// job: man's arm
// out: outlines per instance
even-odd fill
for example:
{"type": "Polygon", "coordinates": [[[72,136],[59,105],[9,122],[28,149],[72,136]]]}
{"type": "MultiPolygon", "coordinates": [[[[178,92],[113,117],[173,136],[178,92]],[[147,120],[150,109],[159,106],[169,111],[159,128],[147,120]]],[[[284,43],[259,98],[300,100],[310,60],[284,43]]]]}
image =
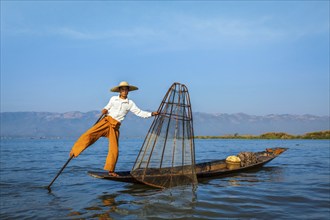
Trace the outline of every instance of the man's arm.
{"type": "Polygon", "coordinates": [[[148,118],[152,116],[158,115],[160,113],[156,112],[152,112],[144,111],[138,108],[134,102],[130,100],[131,102],[131,104],[130,111],[136,115],[143,118],[148,118]]]}

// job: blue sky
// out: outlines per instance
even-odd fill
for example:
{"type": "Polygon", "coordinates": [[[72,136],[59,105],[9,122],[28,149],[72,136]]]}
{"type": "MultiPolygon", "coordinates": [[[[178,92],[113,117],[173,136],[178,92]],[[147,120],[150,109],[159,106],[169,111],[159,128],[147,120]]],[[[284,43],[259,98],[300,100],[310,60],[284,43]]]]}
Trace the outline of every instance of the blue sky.
{"type": "Polygon", "coordinates": [[[164,1],[137,1],[68,1],[1,1],[1,112],[14,111],[40,111],[57,112],[101,110],[115,93],[110,93],[109,89],[124,80],[139,87],[138,91],[128,94],[141,109],[156,110],[167,90],[175,82],[181,82],[189,88],[193,111],[212,113],[236,113],[240,112],[256,115],[279,114],[304,114],[329,115],[329,1],[164,1]]]}

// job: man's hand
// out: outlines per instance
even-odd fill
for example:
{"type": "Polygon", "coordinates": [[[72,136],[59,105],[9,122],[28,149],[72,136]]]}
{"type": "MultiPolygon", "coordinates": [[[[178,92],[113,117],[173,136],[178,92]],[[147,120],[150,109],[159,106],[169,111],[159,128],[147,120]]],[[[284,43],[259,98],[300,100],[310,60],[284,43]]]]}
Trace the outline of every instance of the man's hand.
{"type": "Polygon", "coordinates": [[[107,114],[108,112],[108,110],[106,109],[102,109],[101,113],[103,114],[107,114]]]}
{"type": "Polygon", "coordinates": [[[152,114],[150,115],[154,116],[159,115],[159,112],[152,112],[152,114]]]}

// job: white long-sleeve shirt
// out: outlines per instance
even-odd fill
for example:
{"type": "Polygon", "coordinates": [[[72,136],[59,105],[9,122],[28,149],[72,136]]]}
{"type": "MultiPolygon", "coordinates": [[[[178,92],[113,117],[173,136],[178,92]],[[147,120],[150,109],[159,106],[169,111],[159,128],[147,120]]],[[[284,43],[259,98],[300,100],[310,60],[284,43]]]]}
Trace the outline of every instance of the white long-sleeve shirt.
{"type": "Polygon", "coordinates": [[[129,98],[123,99],[119,98],[119,96],[114,96],[110,98],[109,103],[103,108],[108,110],[108,111],[107,115],[111,116],[111,117],[120,122],[122,122],[128,112],[129,111],[130,111],[136,115],[143,118],[148,118],[152,116],[152,113],[139,109],[133,101],[128,99],[129,98]]]}

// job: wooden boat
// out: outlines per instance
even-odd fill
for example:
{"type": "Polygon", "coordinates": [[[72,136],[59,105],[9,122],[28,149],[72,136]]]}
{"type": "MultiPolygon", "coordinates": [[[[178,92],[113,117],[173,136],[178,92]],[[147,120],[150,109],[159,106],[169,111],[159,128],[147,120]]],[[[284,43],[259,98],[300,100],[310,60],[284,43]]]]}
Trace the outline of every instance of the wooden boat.
{"type": "MultiPolygon", "coordinates": [[[[289,148],[269,148],[264,151],[254,153],[257,162],[252,164],[235,168],[228,167],[226,159],[218,160],[196,164],[195,167],[198,181],[208,178],[219,178],[227,175],[246,171],[262,167],[262,166],[271,161],[284,152],[289,148]]],[[[115,181],[123,182],[136,183],[141,183],[135,179],[130,173],[130,171],[126,171],[116,172],[119,176],[115,177],[113,176],[109,176],[107,172],[101,172],[89,171],[88,174],[93,177],[98,178],[115,181]]]]}

